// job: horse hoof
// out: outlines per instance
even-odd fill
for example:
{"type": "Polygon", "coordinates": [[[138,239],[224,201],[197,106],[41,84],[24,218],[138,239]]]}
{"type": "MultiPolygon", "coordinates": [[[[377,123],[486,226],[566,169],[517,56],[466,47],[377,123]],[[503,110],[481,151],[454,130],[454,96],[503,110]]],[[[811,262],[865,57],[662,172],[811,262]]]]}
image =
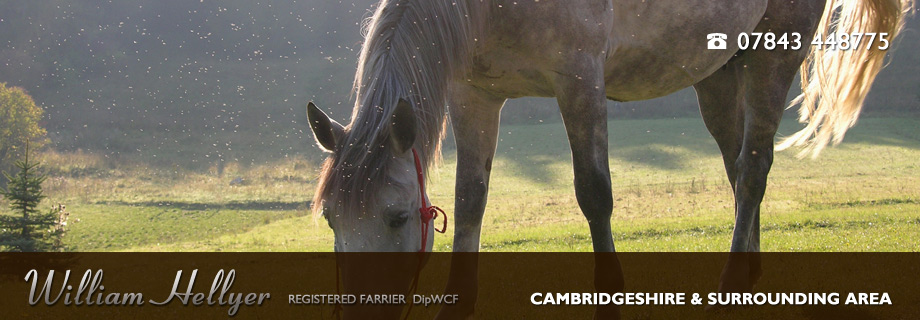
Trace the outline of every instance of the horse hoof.
{"type": "Polygon", "coordinates": [[[737,293],[752,292],[753,288],[753,284],[751,281],[751,275],[747,261],[742,261],[740,262],[730,259],[724,268],[720,277],[718,292],[723,293],[737,293]]]}
{"type": "Polygon", "coordinates": [[[435,319],[442,320],[450,320],[473,319],[474,310],[471,308],[461,306],[451,305],[444,305],[441,309],[436,316],[435,319]]]}
{"type": "Polygon", "coordinates": [[[618,306],[612,305],[606,306],[598,306],[595,311],[594,319],[612,319],[617,320],[621,319],[620,312],[618,306]]]}
{"type": "Polygon", "coordinates": [[[723,312],[727,310],[728,308],[728,306],[720,305],[707,305],[704,309],[704,311],[709,312],[723,312]]]}
{"type": "Polygon", "coordinates": [[[708,313],[726,313],[740,308],[743,306],[727,305],[706,305],[708,306],[704,307],[704,311],[708,313]]]}

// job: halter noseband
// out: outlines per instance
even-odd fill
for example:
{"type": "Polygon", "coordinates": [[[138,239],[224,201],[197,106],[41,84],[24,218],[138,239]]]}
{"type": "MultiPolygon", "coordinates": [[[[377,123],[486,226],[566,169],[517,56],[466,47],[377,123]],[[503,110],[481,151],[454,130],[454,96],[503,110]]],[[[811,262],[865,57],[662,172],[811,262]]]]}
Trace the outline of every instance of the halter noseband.
{"type": "MultiPolygon", "coordinates": [[[[419,210],[420,214],[421,244],[418,254],[419,259],[415,275],[409,290],[409,295],[414,295],[417,291],[423,263],[426,251],[429,225],[431,221],[439,216],[443,216],[444,224],[440,230],[435,227],[435,232],[444,233],[447,228],[447,215],[443,210],[436,206],[428,205],[426,198],[423,170],[417,151],[413,148],[412,150],[419,184],[420,206],[419,210]]],[[[412,309],[413,304],[409,304],[405,315],[404,320],[408,319],[412,309]]]]}

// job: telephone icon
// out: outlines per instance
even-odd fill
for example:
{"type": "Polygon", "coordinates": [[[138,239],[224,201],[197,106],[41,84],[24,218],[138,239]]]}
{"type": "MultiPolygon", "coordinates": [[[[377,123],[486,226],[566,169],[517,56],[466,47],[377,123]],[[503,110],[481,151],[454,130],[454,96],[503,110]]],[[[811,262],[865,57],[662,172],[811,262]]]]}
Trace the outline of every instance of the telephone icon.
{"type": "Polygon", "coordinates": [[[727,35],[722,33],[711,33],[707,35],[708,40],[709,39],[707,47],[710,50],[725,50],[727,44],[725,39],[727,39],[727,35]]]}

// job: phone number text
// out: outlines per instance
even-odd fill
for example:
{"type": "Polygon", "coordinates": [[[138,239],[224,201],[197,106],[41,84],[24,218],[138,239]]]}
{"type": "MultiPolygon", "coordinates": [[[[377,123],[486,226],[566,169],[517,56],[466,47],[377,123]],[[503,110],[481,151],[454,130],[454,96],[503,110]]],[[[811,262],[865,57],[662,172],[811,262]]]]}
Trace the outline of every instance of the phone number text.
{"type": "MultiPolygon", "coordinates": [[[[839,50],[844,51],[861,49],[866,50],[874,48],[881,50],[887,50],[890,46],[888,33],[831,33],[825,36],[818,32],[810,43],[817,50],[839,50]]],[[[798,50],[802,48],[802,36],[798,32],[777,34],[770,32],[765,33],[755,32],[751,33],[740,33],[737,39],[737,43],[740,50],[745,50],[750,49],[755,50],[759,49],[772,50],[778,49],[785,50],[798,50]]]]}

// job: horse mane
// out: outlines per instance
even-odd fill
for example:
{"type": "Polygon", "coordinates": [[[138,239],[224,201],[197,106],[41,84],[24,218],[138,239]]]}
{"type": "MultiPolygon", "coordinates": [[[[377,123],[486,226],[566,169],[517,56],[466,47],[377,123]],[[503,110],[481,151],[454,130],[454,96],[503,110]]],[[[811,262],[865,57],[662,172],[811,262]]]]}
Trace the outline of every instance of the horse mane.
{"type": "Polygon", "coordinates": [[[388,142],[390,128],[389,124],[399,99],[407,100],[415,110],[417,131],[414,145],[426,171],[429,166],[440,154],[440,145],[446,125],[447,82],[459,72],[465,70],[471,55],[474,33],[470,6],[467,1],[413,0],[383,0],[371,18],[365,21],[363,29],[365,39],[359,59],[353,89],[357,97],[351,120],[346,127],[346,134],[322,167],[313,204],[313,213],[320,212],[323,201],[328,205],[339,206],[347,212],[362,213],[374,201],[373,197],[383,185],[400,185],[388,177],[388,165],[396,156],[388,142]]]}

